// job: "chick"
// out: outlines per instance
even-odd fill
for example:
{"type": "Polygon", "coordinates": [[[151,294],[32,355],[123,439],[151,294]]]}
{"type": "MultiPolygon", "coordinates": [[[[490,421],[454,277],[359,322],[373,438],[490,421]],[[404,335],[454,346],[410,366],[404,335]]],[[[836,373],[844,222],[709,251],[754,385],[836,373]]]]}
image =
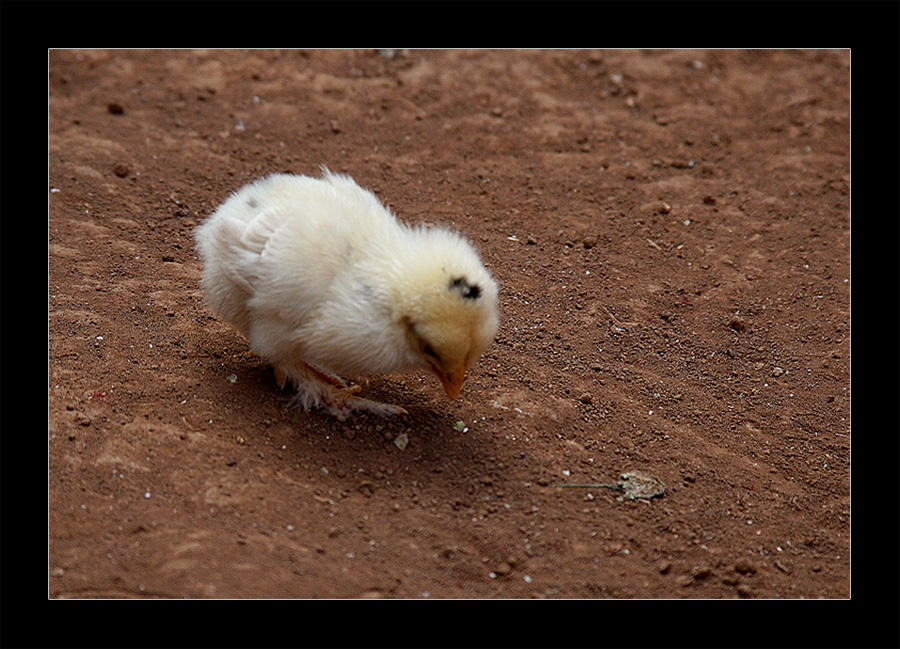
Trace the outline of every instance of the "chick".
{"type": "Polygon", "coordinates": [[[360,187],[349,176],[334,174],[323,168],[323,178],[276,173],[247,185],[228,198],[194,233],[203,264],[202,283],[212,313],[235,326],[247,339],[252,351],[272,364],[280,388],[289,380],[296,385],[295,403],[307,410],[320,407],[342,420],[356,410],[387,415],[406,413],[403,408],[358,397],[359,387],[338,378],[426,369],[435,373],[450,400],[459,396],[466,372],[492,342],[498,328],[497,285],[474,249],[461,235],[447,229],[409,226],[399,222],[371,192],[360,187]]]}

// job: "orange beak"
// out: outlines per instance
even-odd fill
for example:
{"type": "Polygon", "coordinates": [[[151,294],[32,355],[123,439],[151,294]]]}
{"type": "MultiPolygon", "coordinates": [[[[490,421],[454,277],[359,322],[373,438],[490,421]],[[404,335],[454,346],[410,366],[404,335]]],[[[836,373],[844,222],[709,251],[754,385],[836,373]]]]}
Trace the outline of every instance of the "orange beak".
{"type": "Polygon", "coordinates": [[[440,380],[449,399],[456,399],[460,393],[465,376],[465,367],[461,367],[449,375],[434,367],[436,374],[440,380]]]}

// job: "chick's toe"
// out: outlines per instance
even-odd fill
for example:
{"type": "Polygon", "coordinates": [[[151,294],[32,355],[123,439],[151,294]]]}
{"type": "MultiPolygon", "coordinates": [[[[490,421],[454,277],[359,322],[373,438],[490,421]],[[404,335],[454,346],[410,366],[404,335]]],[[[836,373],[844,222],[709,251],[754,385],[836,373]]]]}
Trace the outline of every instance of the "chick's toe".
{"type": "Polygon", "coordinates": [[[339,377],[318,368],[304,361],[299,365],[274,370],[281,387],[289,375],[297,387],[292,404],[306,410],[320,408],[343,422],[352,414],[358,412],[368,412],[384,416],[407,414],[406,410],[398,406],[382,403],[356,396],[362,390],[361,386],[346,382],[339,377]]]}
{"type": "Polygon", "coordinates": [[[345,390],[336,389],[324,395],[323,400],[323,406],[324,410],[341,421],[345,421],[350,414],[361,412],[368,412],[387,417],[398,415],[407,414],[406,410],[399,406],[379,402],[359,397],[345,390]]]}

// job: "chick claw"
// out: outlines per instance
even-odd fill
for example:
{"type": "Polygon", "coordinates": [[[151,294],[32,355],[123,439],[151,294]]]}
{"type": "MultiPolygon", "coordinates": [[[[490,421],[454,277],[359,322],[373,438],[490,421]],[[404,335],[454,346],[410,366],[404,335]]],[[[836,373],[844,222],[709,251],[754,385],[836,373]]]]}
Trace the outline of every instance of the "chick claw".
{"type": "MultiPolygon", "coordinates": [[[[304,382],[298,382],[298,390],[304,385],[319,384],[315,391],[319,394],[312,403],[307,402],[305,407],[310,407],[318,401],[325,411],[339,420],[344,422],[353,412],[368,412],[384,416],[389,416],[409,414],[404,408],[354,396],[362,390],[361,386],[347,383],[340,378],[327,372],[323,371],[308,363],[303,363],[303,369],[309,374],[304,382]]],[[[274,371],[279,388],[283,389],[287,381],[287,375],[275,366],[274,371]]]]}
{"type": "Polygon", "coordinates": [[[353,395],[360,390],[358,385],[348,389],[335,389],[323,395],[324,408],[328,413],[341,421],[345,421],[353,412],[368,412],[383,416],[390,416],[407,414],[406,410],[399,406],[374,401],[353,395]]]}

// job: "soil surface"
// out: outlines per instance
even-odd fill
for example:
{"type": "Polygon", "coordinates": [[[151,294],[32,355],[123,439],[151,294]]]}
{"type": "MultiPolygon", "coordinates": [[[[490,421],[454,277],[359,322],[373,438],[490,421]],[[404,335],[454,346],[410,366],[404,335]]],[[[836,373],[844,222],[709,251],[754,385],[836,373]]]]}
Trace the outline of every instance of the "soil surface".
{"type": "Polygon", "coordinates": [[[49,597],[64,598],[849,598],[849,340],[849,51],[238,51],[51,51],[49,55],[49,597]],[[352,175],[405,220],[448,225],[470,236],[501,285],[501,331],[453,403],[429,375],[376,376],[362,382],[367,395],[406,407],[410,414],[392,419],[363,415],[344,422],[291,409],[270,369],[232,328],[212,317],[204,303],[192,231],[232,192],[259,176],[280,171],[317,175],[321,165],[352,175]],[[621,488],[621,474],[644,476],[636,492],[621,488]]]}

